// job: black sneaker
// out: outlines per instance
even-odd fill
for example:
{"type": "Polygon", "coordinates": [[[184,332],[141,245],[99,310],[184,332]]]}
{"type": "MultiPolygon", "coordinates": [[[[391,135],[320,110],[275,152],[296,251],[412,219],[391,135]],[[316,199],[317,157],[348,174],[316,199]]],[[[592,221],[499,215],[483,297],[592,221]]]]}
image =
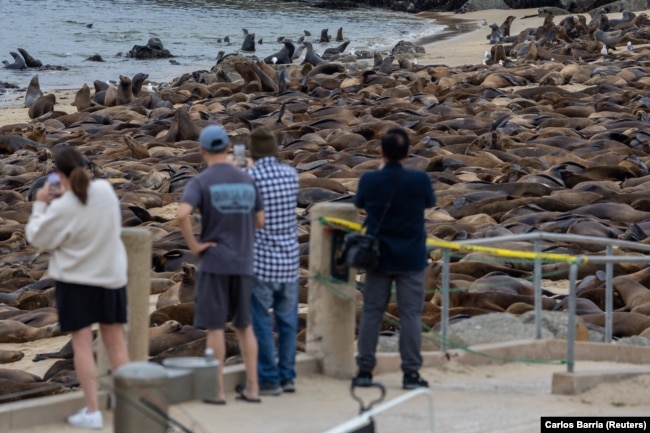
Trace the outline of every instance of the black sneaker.
{"type": "Polygon", "coordinates": [[[292,379],[289,379],[281,381],[281,386],[283,390],[283,392],[291,393],[295,392],[295,385],[293,380],[292,379]]]}
{"type": "Polygon", "coordinates": [[[403,377],[403,389],[410,390],[430,386],[426,380],[422,379],[418,372],[413,373],[405,373],[403,377]]]}
{"type": "Polygon", "coordinates": [[[372,373],[367,371],[360,371],[352,380],[352,387],[368,387],[372,386],[373,382],[372,377],[372,373]]]}
{"type": "Polygon", "coordinates": [[[277,383],[259,383],[259,394],[265,396],[277,396],[283,393],[283,388],[277,383]]]}

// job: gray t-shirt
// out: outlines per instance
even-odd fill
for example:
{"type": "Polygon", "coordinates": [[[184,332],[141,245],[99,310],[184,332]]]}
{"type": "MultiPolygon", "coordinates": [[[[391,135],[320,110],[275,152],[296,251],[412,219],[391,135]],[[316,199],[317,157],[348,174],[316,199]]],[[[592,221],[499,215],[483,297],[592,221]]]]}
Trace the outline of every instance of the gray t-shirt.
{"type": "Polygon", "coordinates": [[[202,221],[201,242],[216,242],[216,247],[208,248],[199,259],[199,271],[225,275],[253,275],[253,254],[256,213],[263,209],[262,199],[251,176],[239,168],[227,163],[220,163],[208,167],[188,182],[181,197],[181,202],[187,203],[200,210],[202,221]]]}

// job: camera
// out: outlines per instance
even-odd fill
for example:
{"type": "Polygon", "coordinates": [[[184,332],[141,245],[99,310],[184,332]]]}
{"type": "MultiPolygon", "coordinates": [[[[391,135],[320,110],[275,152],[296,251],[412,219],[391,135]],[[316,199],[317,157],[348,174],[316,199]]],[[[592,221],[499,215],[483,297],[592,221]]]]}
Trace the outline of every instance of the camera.
{"type": "Polygon", "coordinates": [[[238,143],[233,145],[233,152],[237,166],[242,167],[246,167],[247,163],[246,158],[246,151],[245,144],[238,143]]]}

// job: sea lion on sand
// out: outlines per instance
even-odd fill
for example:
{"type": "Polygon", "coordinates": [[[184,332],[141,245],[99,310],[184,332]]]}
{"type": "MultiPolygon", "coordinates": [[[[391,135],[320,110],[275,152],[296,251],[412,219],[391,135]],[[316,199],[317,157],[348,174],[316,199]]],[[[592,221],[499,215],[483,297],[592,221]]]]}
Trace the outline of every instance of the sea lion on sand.
{"type": "MultiPolygon", "coordinates": [[[[628,337],[638,335],[650,327],[650,319],[647,315],[633,312],[612,312],[612,335],[617,338],[628,337]]],[[[596,314],[587,314],[581,316],[584,321],[588,323],[602,327],[605,327],[605,313],[600,313],[596,314]]]]}
{"type": "Polygon", "coordinates": [[[0,364],[4,364],[16,362],[20,360],[24,357],[24,353],[20,351],[12,350],[6,350],[0,349],[0,364]]]}
{"type": "Polygon", "coordinates": [[[183,325],[193,325],[194,309],[195,307],[194,302],[187,302],[185,303],[181,303],[170,305],[168,305],[158,308],[150,314],[150,326],[157,326],[167,321],[173,320],[183,325]]]}
{"type": "Polygon", "coordinates": [[[115,105],[126,105],[133,101],[135,97],[132,91],[132,83],[131,78],[123,75],[119,76],[120,81],[117,90],[116,102],[115,105]]]}
{"type": "Polygon", "coordinates": [[[60,328],[58,323],[45,326],[40,328],[27,325],[19,321],[13,320],[4,320],[0,325],[0,343],[20,343],[52,337],[60,334],[60,328]]]}
{"type": "Polygon", "coordinates": [[[56,98],[54,94],[48,93],[38,98],[30,108],[29,107],[28,114],[29,118],[32,119],[38,118],[54,110],[54,106],[56,102],[56,98]]]}
{"type": "Polygon", "coordinates": [[[25,102],[24,107],[29,108],[44,94],[40,88],[38,75],[34,75],[30,81],[26,93],[25,98],[25,102]]]}
{"type": "Polygon", "coordinates": [[[33,398],[59,394],[67,391],[67,388],[57,384],[37,382],[31,383],[18,382],[13,380],[0,378],[0,402],[5,403],[21,400],[27,398],[33,398]]]}
{"type": "Polygon", "coordinates": [[[304,41],[303,44],[306,48],[307,52],[306,52],[304,60],[301,64],[310,64],[316,66],[323,63],[327,62],[315,52],[312,43],[308,41],[304,41]]]}
{"type": "Polygon", "coordinates": [[[40,377],[23,370],[8,369],[4,368],[0,368],[0,379],[5,379],[12,380],[17,382],[28,383],[41,382],[42,380],[40,377]]]}
{"type": "Polygon", "coordinates": [[[175,321],[171,320],[165,322],[161,325],[149,329],[149,356],[155,356],[170,348],[206,337],[206,331],[195,328],[190,325],[182,325],[175,321]]]}
{"type": "Polygon", "coordinates": [[[83,111],[93,105],[93,101],[91,98],[91,94],[90,89],[88,85],[84,83],[84,85],[76,92],[74,101],[70,104],[73,106],[77,106],[77,111],[83,111]]]}
{"type": "Polygon", "coordinates": [[[284,46],[281,50],[264,58],[264,62],[268,64],[291,64],[293,59],[293,55],[296,48],[292,41],[288,39],[284,39],[283,42],[284,46]]]}

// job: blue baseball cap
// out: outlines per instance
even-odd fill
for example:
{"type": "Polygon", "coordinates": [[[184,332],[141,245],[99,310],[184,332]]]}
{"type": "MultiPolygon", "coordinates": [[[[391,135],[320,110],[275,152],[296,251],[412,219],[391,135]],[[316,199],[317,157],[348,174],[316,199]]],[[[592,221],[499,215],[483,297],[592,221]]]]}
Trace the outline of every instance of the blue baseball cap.
{"type": "Polygon", "coordinates": [[[204,128],[201,132],[199,138],[200,146],[211,152],[219,152],[225,149],[228,144],[230,139],[226,131],[221,126],[211,125],[204,128]]]}

